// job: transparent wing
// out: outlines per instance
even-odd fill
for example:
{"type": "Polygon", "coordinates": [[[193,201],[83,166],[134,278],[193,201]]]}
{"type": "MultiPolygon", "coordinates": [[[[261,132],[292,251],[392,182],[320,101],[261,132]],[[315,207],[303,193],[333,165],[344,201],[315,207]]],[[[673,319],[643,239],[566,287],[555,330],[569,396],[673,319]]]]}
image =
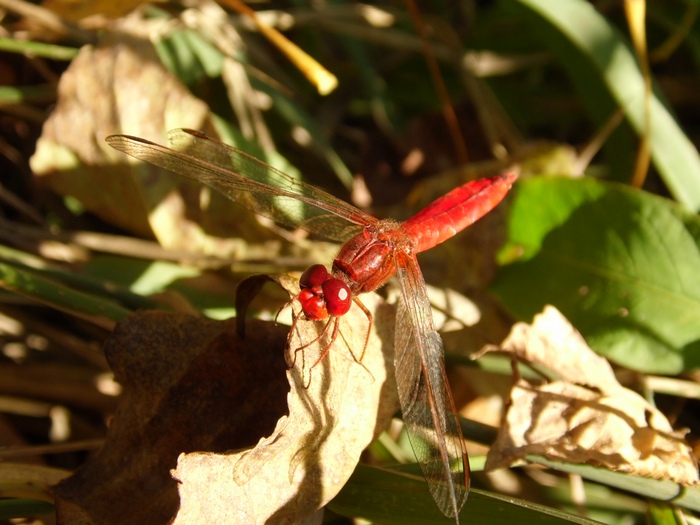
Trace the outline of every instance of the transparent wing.
{"type": "Polygon", "coordinates": [[[300,181],[237,149],[207,136],[200,132],[186,129],[175,129],[168,133],[171,149],[137,137],[122,135],[109,136],[106,140],[112,147],[133,157],[203,183],[218,191],[233,201],[288,228],[301,228],[334,241],[341,242],[358,233],[362,226],[375,223],[376,219],[351,205],[321,190],[300,181]]]}
{"type": "Polygon", "coordinates": [[[442,340],[434,328],[426,287],[415,255],[396,252],[397,273],[402,289],[402,299],[399,303],[396,327],[396,352],[395,363],[397,384],[402,413],[412,447],[421,466],[432,495],[441,511],[447,516],[456,518],[468,495],[470,480],[469,465],[457,414],[447,381],[445,372],[442,340]]]}

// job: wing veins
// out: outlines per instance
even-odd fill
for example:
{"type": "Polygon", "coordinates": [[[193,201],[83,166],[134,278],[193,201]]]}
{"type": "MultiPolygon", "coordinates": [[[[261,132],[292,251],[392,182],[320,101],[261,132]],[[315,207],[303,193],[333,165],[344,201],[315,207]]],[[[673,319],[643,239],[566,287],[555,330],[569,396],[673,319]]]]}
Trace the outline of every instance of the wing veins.
{"type": "Polygon", "coordinates": [[[237,203],[280,224],[292,228],[301,227],[335,241],[342,241],[359,231],[360,227],[376,222],[375,218],[317,188],[292,178],[248,154],[207,137],[187,130],[174,130],[169,133],[173,142],[182,146],[183,137],[191,137],[195,145],[206,144],[206,148],[192,146],[193,153],[199,153],[202,157],[173,149],[136,137],[125,135],[115,135],[107,138],[107,142],[116,149],[133,157],[205,184],[237,203]],[[273,193],[276,199],[292,199],[303,206],[303,218],[295,218],[285,215],[277,202],[269,197],[273,193]],[[258,180],[264,174],[269,175],[274,185],[258,180]],[[206,149],[210,150],[214,163],[206,159],[206,149]],[[312,225],[319,222],[325,226],[321,229],[312,225]],[[254,176],[249,177],[241,173],[250,173],[254,176]],[[244,195],[253,196],[246,199],[244,195]]]}
{"type": "Polygon", "coordinates": [[[402,289],[402,298],[397,319],[396,350],[397,383],[402,383],[401,378],[408,379],[403,391],[399,390],[402,411],[412,445],[423,470],[434,498],[444,515],[458,519],[458,514],[468,495],[469,477],[469,467],[455,406],[448,389],[442,354],[442,344],[439,334],[435,331],[424,281],[414,255],[407,253],[398,253],[396,258],[397,270],[402,289]],[[440,457],[439,466],[432,458],[431,451],[436,451],[440,457]],[[431,352],[438,364],[431,367],[428,361],[431,352]],[[399,325],[406,316],[411,328],[399,325]],[[453,461],[462,467],[457,471],[452,470],[453,461]],[[426,407],[422,407],[420,397],[424,394],[426,407]],[[433,429],[426,428],[432,422],[433,429]],[[411,357],[412,352],[419,355],[411,357]]]}

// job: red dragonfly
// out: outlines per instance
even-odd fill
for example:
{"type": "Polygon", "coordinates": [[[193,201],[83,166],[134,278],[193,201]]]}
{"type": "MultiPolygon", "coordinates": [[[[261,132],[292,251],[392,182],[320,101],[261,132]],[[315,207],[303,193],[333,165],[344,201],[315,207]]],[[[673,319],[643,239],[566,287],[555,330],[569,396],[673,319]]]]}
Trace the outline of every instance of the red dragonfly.
{"type": "Polygon", "coordinates": [[[357,295],[375,290],[396,273],[402,290],[396,321],[395,339],[395,369],[401,410],[411,443],[435,501],[443,513],[459,522],[458,515],[468,495],[470,483],[469,465],[458,416],[446,379],[442,341],[434,326],[425,283],[415,255],[439,244],[473,223],[494,208],[508,192],[517,177],[514,173],[469,182],[451,191],[403,223],[378,219],[323,191],[296,179],[237,149],[190,129],[176,129],[168,133],[171,149],[134,136],[114,135],[106,138],[109,145],[129,155],[208,185],[233,200],[283,226],[301,228],[337,242],[345,242],[334,262],[330,273],[321,265],[312,266],[301,278],[299,299],[305,316],[312,320],[330,318],[324,332],[334,323],[331,344],[337,333],[338,319],[350,309],[353,300],[369,313],[357,299],[357,295]]]}

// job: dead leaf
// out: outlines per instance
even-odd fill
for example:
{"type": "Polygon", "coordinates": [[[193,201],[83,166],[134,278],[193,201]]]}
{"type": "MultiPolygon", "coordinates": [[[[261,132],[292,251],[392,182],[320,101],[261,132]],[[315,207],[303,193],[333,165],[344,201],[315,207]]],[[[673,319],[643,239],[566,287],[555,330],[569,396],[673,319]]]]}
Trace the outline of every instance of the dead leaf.
{"type": "MultiPolygon", "coordinates": [[[[134,28],[125,26],[104,39],[100,48],[83,47],[59,81],[57,106],[45,124],[30,163],[33,171],[43,185],[62,195],[70,195],[79,199],[86,209],[108,222],[143,237],[154,237],[167,249],[209,254],[219,257],[273,259],[280,255],[280,237],[261,224],[252,213],[207,187],[158,167],[133,160],[107,145],[104,139],[110,134],[129,134],[167,145],[167,130],[180,127],[194,128],[216,137],[208,106],[201,100],[193,96],[181,82],[161,64],[153,47],[148,40],[128,32],[134,28]],[[240,238],[255,239],[253,246],[240,238]]],[[[136,19],[126,19],[129,24],[144,23],[136,19]]]]}
{"type": "Polygon", "coordinates": [[[530,454],[540,454],[554,460],[598,465],[614,470],[690,485],[698,484],[698,467],[691,450],[684,438],[686,432],[674,430],[664,415],[637,393],[619,384],[609,363],[590,349],[581,336],[554,307],[549,306],[534,319],[532,326],[518,322],[500,348],[516,357],[550,370],[562,379],[535,386],[522,379],[513,386],[510,396],[510,405],[498,437],[488,455],[485,469],[505,467],[530,454]]]}
{"type": "Polygon", "coordinates": [[[229,449],[252,446],[260,437],[272,433],[278,419],[287,412],[285,396],[289,388],[284,376],[286,368],[282,352],[286,335],[286,328],[250,319],[247,339],[240,341],[233,328],[235,323],[206,320],[183,314],[148,312],[135,314],[119,324],[105,346],[106,355],[118,381],[124,386],[117,412],[110,426],[104,446],[73,475],[56,487],[57,514],[61,523],[167,523],[178,511],[177,485],[169,473],[180,453],[198,450],[223,452],[229,449]]]}
{"type": "MultiPolygon", "coordinates": [[[[361,453],[387,425],[398,406],[393,371],[393,310],[381,302],[376,294],[364,294],[361,299],[374,315],[374,329],[362,362],[356,361],[363,346],[367,325],[367,318],[355,307],[341,319],[343,342],[337,341],[319,364],[311,368],[325,346],[316,344],[298,353],[292,369],[287,372],[291,389],[288,396],[289,415],[281,418],[272,434],[260,440],[254,448],[227,455],[199,452],[181,455],[173,475],[179,482],[181,509],[173,524],[208,523],[299,523],[333,498],[346,482],[357,464],[361,453]]],[[[290,345],[292,350],[315,338],[323,325],[317,322],[300,322],[290,345]]],[[[298,289],[297,281],[280,280],[290,292],[298,289]]]]}
{"type": "Polygon", "coordinates": [[[157,186],[153,180],[147,185],[140,183],[122,155],[104,143],[105,136],[116,133],[130,133],[154,140],[161,140],[173,125],[209,128],[209,112],[206,104],[192,96],[186,88],[160,64],[152,45],[146,40],[122,36],[120,41],[98,47],[84,46],[59,81],[57,105],[45,124],[35,152],[30,161],[32,169],[42,182],[58,193],[77,197],[89,211],[112,223],[141,235],[151,235],[147,220],[149,207],[165,197],[156,195],[157,186]],[[150,200],[144,188],[151,189],[150,200]]]}
{"type": "Polygon", "coordinates": [[[618,382],[611,366],[608,361],[591,350],[581,335],[556,308],[547,305],[542,314],[535,316],[532,325],[517,323],[513,326],[509,335],[501,345],[501,349],[514,355],[520,359],[536,365],[541,365],[554,372],[565,381],[591,387],[605,393],[612,393],[623,388],[618,382]]]}
{"type": "MultiPolygon", "coordinates": [[[[313,514],[338,492],[355,468],[362,451],[387,424],[397,407],[393,369],[393,309],[382,304],[375,294],[362,296],[375,317],[375,327],[362,363],[355,360],[361,350],[368,321],[356,306],[341,321],[342,341],[337,341],[323,361],[310,369],[324,346],[314,345],[298,353],[294,368],[288,371],[283,352],[289,327],[248,319],[245,340],[240,340],[235,331],[235,320],[225,322],[205,320],[183,314],[137,313],[118,325],[105,348],[116,378],[123,386],[123,394],[103,448],[68,479],[56,486],[57,513],[61,523],[119,524],[124,523],[226,523],[298,523],[313,514]]],[[[302,321],[298,325],[290,348],[316,338],[320,323],[302,321]]],[[[296,279],[282,279],[290,290],[298,287],[296,279]]]]}

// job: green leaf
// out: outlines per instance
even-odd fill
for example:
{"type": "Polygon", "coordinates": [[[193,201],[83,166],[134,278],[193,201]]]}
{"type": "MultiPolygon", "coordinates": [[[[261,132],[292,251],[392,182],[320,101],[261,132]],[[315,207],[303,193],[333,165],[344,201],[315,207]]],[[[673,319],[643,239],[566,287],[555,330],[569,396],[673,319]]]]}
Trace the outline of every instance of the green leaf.
{"type": "MultiPolygon", "coordinates": [[[[541,28],[540,34],[567,72],[581,94],[581,98],[593,118],[600,124],[611,117],[613,109],[607,100],[610,96],[618,108],[623,111],[629,123],[639,135],[644,133],[644,80],[634,55],[620,32],[586,0],[518,0],[531,23],[541,28]]],[[[700,157],[696,148],[683,132],[664,103],[660,94],[656,90],[651,101],[651,127],[649,140],[653,162],[673,196],[692,210],[700,210],[700,157]]],[[[618,151],[617,155],[625,155],[624,151],[618,151]]]]}
{"type": "Polygon", "coordinates": [[[54,505],[44,501],[20,498],[2,498],[0,501],[0,519],[7,520],[18,518],[26,518],[49,514],[54,512],[54,505]]]}
{"type": "Polygon", "coordinates": [[[563,472],[577,474],[588,480],[646,498],[670,503],[694,511],[700,511],[700,488],[684,486],[669,480],[662,480],[632,475],[627,473],[613,471],[595,466],[560,462],[549,460],[541,456],[529,455],[527,460],[563,472]]]}
{"type": "Polygon", "coordinates": [[[353,186],[353,178],[352,174],[341,158],[326,138],[322,128],[309,113],[304,110],[298,102],[290,99],[277,89],[265,83],[253,81],[253,85],[270,96],[273,101],[273,106],[280,116],[288,122],[292,127],[305,130],[312,139],[308,145],[310,151],[318,153],[328,164],[332,168],[338,179],[349,192],[353,186]]]}
{"type": "Polygon", "coordinates": [[[517,317],[528,321],[547,304],[555,305],[583,335],[594,350],[629,368],[662,374],[674,374],[700,365],[700,254],[698,245],[700,222],[697,217],[671,201],[628,187],[587,178],[577,180],[552,177],[527,180],[518,184],[509,220],[508,245],[502,253],[522,253],[518,260],[502,269],[494,289],[517,317]]]}
{"type": "MultiPolygon", "coordinates": [[[[32,275],[37,275],[44,279],[49,279],[57,286],[61,285],[69,289],[88,294],[110,301],[116,301],[130,309],[137,309],[156,308],[159,304],[149,298],[131,292],[123,286],[115,285],[115,277],[119,277],[125,273],[125,269],[133,259],[121,257],[97,256],[93,257],[90,263],[83,266],[80,272],[71,271],[32,254],[5,246],[0,244],[0,262],[16,269],[26,271],[32,275]],[[105,259],[113,261],[113,265],[104,268],[103,274],[98,276],[90,275],[90,270],[100,261],[105,259]]],[[[139,276],[144,272],[142,262],[139,271],[139,276]]],[[[126,283],[130,284],[136,277],[126,283]]]]}
{"type": "Polygon", "coordinates": [[[45,102],[53,99],[56,95],[56,90],[54,86],[27,86],[23,87],[13,86],[0,86],[0,103],[4,105],[11,105],[30,104],[40,102],[45,102]]]}
{"type": "Polygon", "coordinates": [[[193,30],[177,30],[169,34],[168,38],[158,40],[155,44],[156,49],[165,66],[187,85],[194,85],[204,76],[215,77],[220,75],[223,65],[223,58],[220,52],[209,44],[203,37],[193,30]]]}
{"type": "Polygon", "coordinates": [[[35,301],[83,318],[88,318],[105,327],[111,327],[114,321],[121,320],[131,313],[131,311],[108,299],[75,290],[66,286],[55,280],[44,277],[40,273],[19,268],[0,262],[0,287],[11,292],[27,297],[35,301]]]}
{"type": "MultiPolygon", "coordinates": [[[[441,514],[431,496],[425,481],[420,475],[412,476],[388,470],[358,464],[357,469],[338,495],[328,505],[331,510],[339,515],[358,517],[386,524],[419,525],[452,524],[456,521],[441,514]]],[[[555,509],[505,496],[473,489],[460,514],[460,520],[465,523],[488,523],[492,525],[511,525],[515,523],[559,524],[566,523],[593,524],[597,522],[569,514],[555,509]]]]}
{"type": "Polygon", "coordinates": [[[19,53],[34,57],[48,58],[54,60],[61,60],[68,61],[76,57],[80,49],[41,42],[35,42],[4,37],[0,39],[0,50],[13,53],[19,53]]]}
{"type": "Polygon", "coordinates": [[[649,504],[648,521],[649,525],[681,525],[681,521],[677,519],[677,514],[675,509],[671,505],[649,504]]]}

